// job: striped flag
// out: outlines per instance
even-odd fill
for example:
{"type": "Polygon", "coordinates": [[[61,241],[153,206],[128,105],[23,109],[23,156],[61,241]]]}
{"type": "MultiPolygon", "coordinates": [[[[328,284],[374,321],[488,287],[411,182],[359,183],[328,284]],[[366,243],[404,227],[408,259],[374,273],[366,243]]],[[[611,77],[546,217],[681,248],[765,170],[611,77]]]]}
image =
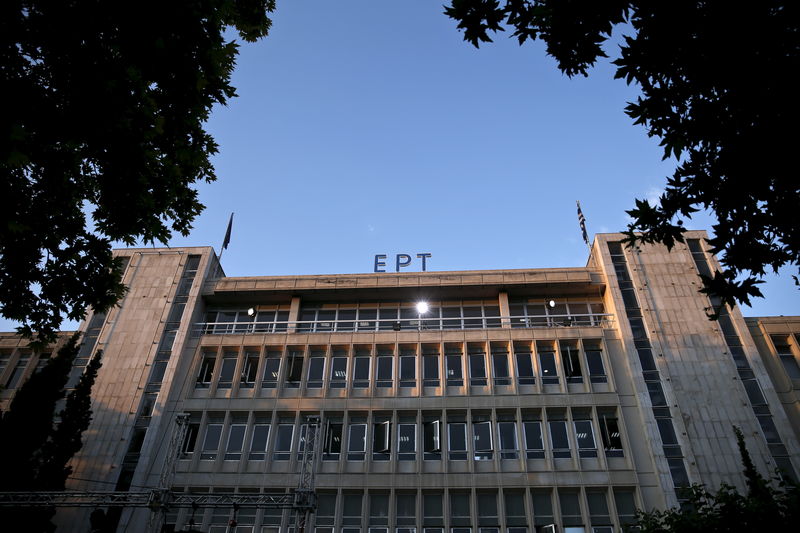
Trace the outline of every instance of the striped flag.
{"type": "Polygon", "coordinates": [[[223,241],[222,248],[220,249],[224,250],[227,248],[230,242],[232,228],[232,224],[233,218],[234,213],[231,213],[231,214],[227,228],[227,230],[223,241]]]}
{"type": "Polygon", "coordinates": [[[585,216],[583,215],[579,201],[576,201],[577,205],[577,212],[579,223],[581,230],[583,239],[588,247],[590,244],[586,228],[585,221],[585,216]]]}

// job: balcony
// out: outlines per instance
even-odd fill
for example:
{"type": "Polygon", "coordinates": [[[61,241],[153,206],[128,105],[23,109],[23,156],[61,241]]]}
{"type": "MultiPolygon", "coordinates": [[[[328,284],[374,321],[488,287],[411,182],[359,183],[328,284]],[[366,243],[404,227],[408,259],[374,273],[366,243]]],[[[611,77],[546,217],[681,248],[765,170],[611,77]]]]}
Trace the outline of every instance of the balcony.
{"type": "Polygon", "coordinates": [[[339,320],[290,321],[286,320],[235,322],[201,322],[193,324],[194,335],[263,334],[357,332],[412,331],[434,331],[507,328],[524,328],[531,329],[577,327],[610,327],[613,321],[613,314],[590,313],[584,314],[480,317],[476,318],[427,318],[421,317],[410,319],[339,320]]]}

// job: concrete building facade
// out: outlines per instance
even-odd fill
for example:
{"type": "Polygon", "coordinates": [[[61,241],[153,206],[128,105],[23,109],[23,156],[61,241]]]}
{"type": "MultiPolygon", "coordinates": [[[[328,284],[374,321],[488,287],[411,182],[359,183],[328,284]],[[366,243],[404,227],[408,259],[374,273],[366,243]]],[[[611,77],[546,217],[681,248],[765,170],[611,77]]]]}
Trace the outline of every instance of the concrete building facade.
{"type": "MultiPolygon", "coordinates": [[[[738,308],[724,308],[719,322],[707,320],[707,309],[719,304],[698,293],[701,274],[720,267],[706,250],[703,232],[688,232],[686,242],[669,251],[662,246],[623,247],[620,234],[597,234],[586,267],[513,270],[225,278],[212,248],[121,249],[129,291],[116,309],[86,319],[82,364],[94,349],[104,349],[104,363],[93,391],[93,419],[69,486],[76,490],[139,490],[159,486],[177,414],[189,413],[189,424],[170,483],[174,491],[192,493],[285,494],[297,486],[308,416],[319,416],[321,423],[315,465],[318,508],[310,523],[317,533],[517,533],[548,531],[611,533],[633,520],[635,510],[676,506],[689,483],[745,485],[732,427],[740,427],[759,471],[794,477],[800,467],[799,318],[744,319],[738,308]]],[[[210,533],[279,533],[294,531],[290,511],[219,508],[167,512],[165,530],[186,530],[191,521],[210,533]]],[[[0,380],[14,384],[2,393],[5,402],[38,359],[4,338],[0,339],[0,380]]],[[[149,510],[122,510],[118,531],[140,531],[148,521],[149,510]]],[[[85,531],[86,513],[64,509],[58,517],[64,531],[85,531]]]]}

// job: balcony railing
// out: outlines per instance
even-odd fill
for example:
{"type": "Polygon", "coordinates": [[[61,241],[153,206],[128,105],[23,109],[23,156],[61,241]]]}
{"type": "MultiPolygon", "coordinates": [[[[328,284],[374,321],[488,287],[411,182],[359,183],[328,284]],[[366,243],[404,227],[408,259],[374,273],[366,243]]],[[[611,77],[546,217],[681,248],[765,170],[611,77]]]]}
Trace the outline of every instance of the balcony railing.
{"type": "Polygon", "coordinates": [[[609,327],[614,318],[612,314],[572,314],[568,315],[475,317],[465,318],[449,318],[377,319],[364,321],[352,320],[243,322],[207,322],[195,323],[193,330],[196,335],[244,334],[265,334],[295,332],[300,333],[397,331],[430,331],[502,328],[505,323],[512,328],[552,328],[575,327],[609,327]]]}

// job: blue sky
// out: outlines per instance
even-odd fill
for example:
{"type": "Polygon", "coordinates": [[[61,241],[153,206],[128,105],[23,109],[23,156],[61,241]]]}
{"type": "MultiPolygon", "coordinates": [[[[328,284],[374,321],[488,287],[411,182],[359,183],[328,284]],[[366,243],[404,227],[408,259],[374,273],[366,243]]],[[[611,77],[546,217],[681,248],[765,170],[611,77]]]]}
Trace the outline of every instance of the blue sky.
{"type": "MultiPolygon", "coordinates": [[[[478,49],[465,42],[452,21],[442,14],[441,2],[395,2],[371,0],[337,2],[279,1],[269,36],[255,44],[243,43],[232,81],[240,97],[214,111],[207,127],[221,147],[214,161],[219,181],[199,186],[201,201],[207,206],[189,237],[171,239],[170,246],[212,245],[219,250],[230,212],[235,212],[232,240],[222,259],[228,276],[372,272],[374,254],[430,252],[429,270],[524,268],[585,265],[587,254],[576,219],[575,200],[581,201],[590,234],[624,230],[634,198],[657,197],[675,163],[661,160],[662,149],[622,111],[638,91],[613,78],[614,69],[607,59],[591,70],[588,78],[563,76],[538,42],[521,47],[505,33],[478,49]]],[[[800,314],[800,296],[788,272],[762,286],[767,298],[742,311],[747,315],[800,314]]],[[[709,229],[712,220],[702,214],[686,224],[692,229],[709,229]]]]}

